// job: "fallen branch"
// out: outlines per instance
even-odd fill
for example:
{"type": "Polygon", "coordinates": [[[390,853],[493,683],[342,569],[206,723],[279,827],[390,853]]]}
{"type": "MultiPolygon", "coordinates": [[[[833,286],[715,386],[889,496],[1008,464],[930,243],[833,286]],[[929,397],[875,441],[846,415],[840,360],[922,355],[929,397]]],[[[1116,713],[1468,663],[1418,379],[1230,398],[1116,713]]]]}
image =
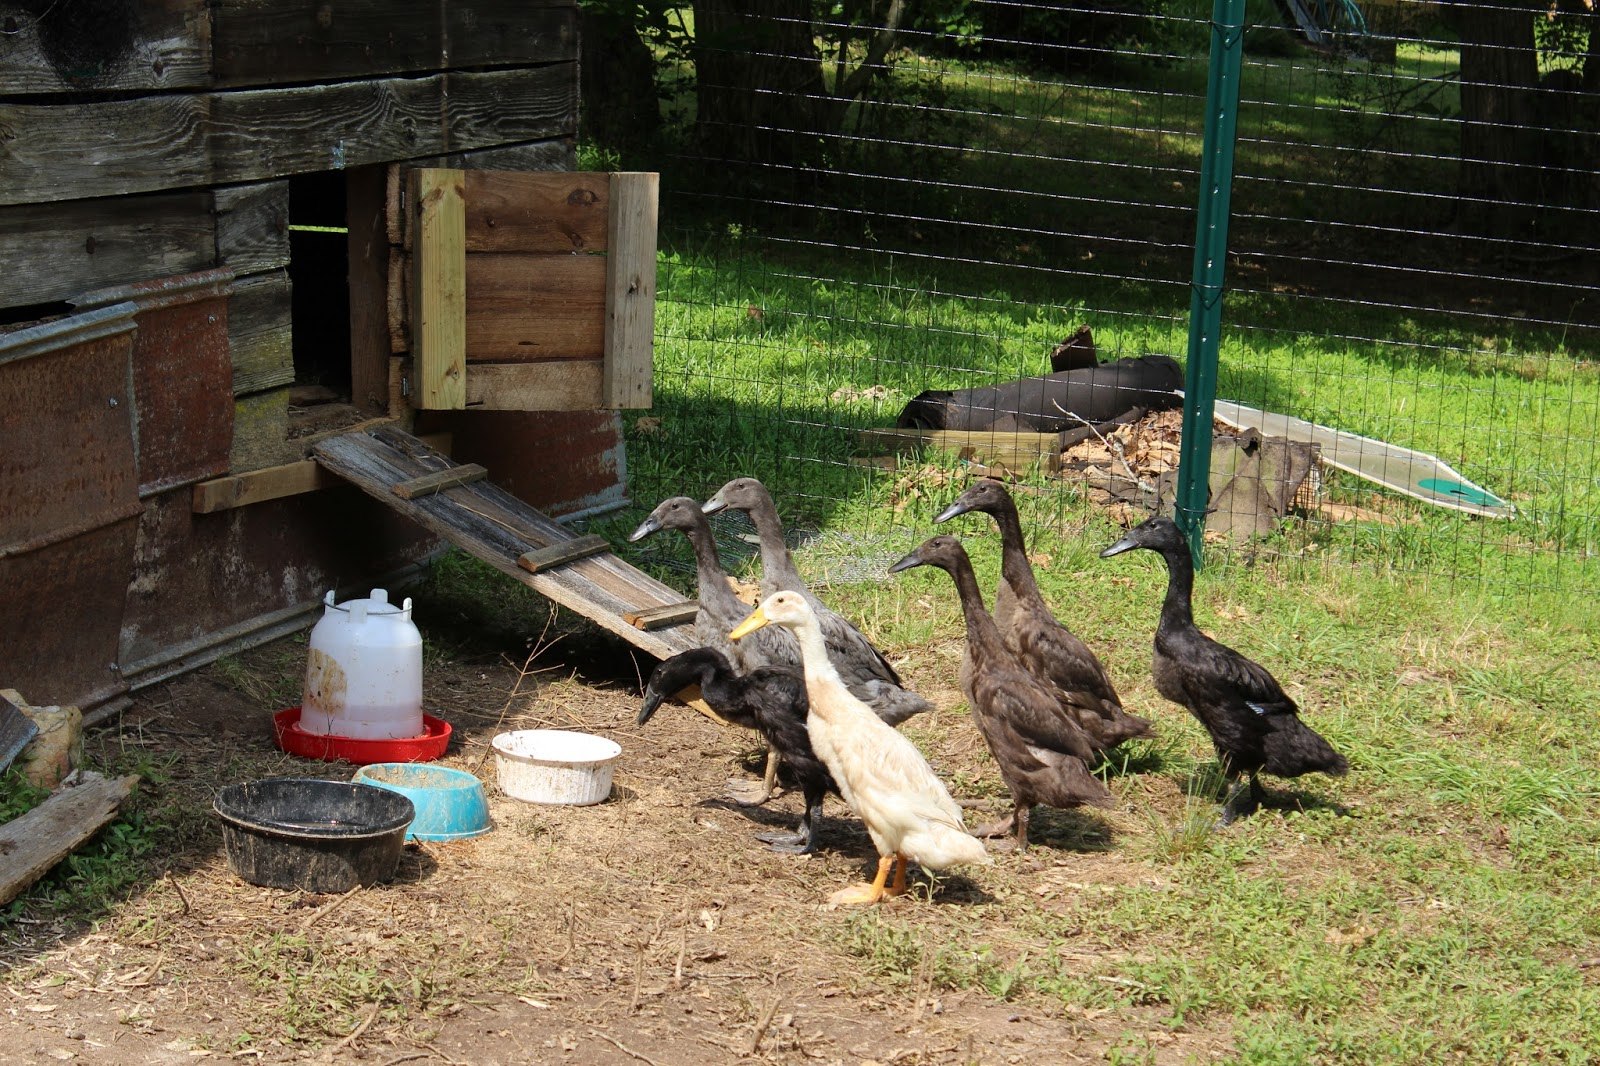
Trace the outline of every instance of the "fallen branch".
{"type": "Polygon", "coordinates": [[[773,1017],[781,1000],[780,996],[774,996],[758,1023],[745,1056],[754,1056],[760,1045],[769,1027],[773,1017]]]}
{"type": "Polygon", "coordinates": [[[330,1052],[337,1051],[350,1046],[367,1030],[378,1016],[382,1006],[381,1002],[375,1002],[361,1022],[346,1036],[331,1046],[330,1052]]]}
{"type": "Polygon", "coordinates": [[[1052,405],[1064,414],[1080,423],[1092,433],[1123,468],[1129,478],[1143,491],[1154,494],[1158,492],[1157,487],[1140,478],[1128,462],[1120,444],[1114,444],[1098,431],[1094,425],[1079,415],[1063,408],[1053,400],[1052,405]]]}
{"type": "Polygon", "coordinates": [[[629,1056],[652,1066],[662,1066],[657,1061],[643,1054],[628,1047],[617,1040],[605,1034],[595,1030],[590,1030],[591,1034],[610,1043],[629,1056]]]}
{"type": "Polygon", "coordinates": [[[346,891],[346,892],[336,899],[320,908],[302,922],[300,929],[302,933],[310,929],[310,927],[354,896],[362,887],[358,885],[346,891]]]}

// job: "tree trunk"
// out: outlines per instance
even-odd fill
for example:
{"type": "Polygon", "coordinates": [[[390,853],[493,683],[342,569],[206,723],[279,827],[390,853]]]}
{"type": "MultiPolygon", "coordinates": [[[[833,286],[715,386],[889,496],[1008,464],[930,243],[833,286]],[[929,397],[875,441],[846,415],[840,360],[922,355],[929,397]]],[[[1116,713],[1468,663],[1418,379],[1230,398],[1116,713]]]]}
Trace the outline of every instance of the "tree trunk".
{"type": "Polygon", "coordinates": [[[810,0],[694,0],[697,101],[696,130],[702,147],[715,158],[733,162],[751,162],[781,166],[803,166],[816,160],[819,129],[816,117],[825,111],[826,92],[812,26],[810,0]]]}
{"type": "Polygon", "coordinates": [[[1510,0],[1495,3],[1477,1],[1455,5],[1454,14],[1460,40],[1460,94],[1462,115],[1459,220],[1472,231],[1493,237],[1514,238],[1526,233],[1535,213],[1530,190],[1537,186],[1538,141],[1528,130],[1535,120],[1538,79],[1531,9],[1510,0]]]}
{"type": "Polygon", "coordinates": [[[1600,96],[1600,3],[1589,9],[1588,20],[1588,45],[1585,55],[1582,73],[1582,88],[1584,93],[1593,96],[1600,96]]]}
{"type": "Polygon", "coordinates": [[[655,58],[639,36],[632,18],[583,6],[580,10],[580,94],[581,100],[580,127],[583,137],[603,146],[619,149],[640,149],[654,139],[660,127],[660,107],[654,79],[655,58]]]}

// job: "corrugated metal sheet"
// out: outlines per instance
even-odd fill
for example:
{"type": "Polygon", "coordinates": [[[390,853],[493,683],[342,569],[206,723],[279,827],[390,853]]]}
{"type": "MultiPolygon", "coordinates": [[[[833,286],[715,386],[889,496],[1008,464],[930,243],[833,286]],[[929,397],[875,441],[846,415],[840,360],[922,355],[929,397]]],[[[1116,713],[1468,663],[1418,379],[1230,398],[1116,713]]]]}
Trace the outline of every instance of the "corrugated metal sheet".
{"type": "Polygon", "coordinates": [[[133,387],[137,418],[139,492],[144,496],[226,473],[233,428],[232,367],[228,337],[227,298],[232,290],[233,272],[224,268],[146,281],[87,293],[72,302],[83,311],[125,302],[134,304],[137,327],[132,354],[133,387]]]}
{"type": "Polygon", "coordinates": [[[4,589],[5,608],[0,611],[0,685],[16,688],[34,704],[75,704],[86,711],[126,691],[117,662],[125,597],[136,532],[136,519],[128,518],[31,551],[0,559],[0,588],[4,589]]]}
{"type": "Polygon", "coordinates": [[[120,304],[0,336],[0,500],[0,557],[32,550],[132,516],[139,510],[133,446],[129,369],[133,306],[120,304]]]}

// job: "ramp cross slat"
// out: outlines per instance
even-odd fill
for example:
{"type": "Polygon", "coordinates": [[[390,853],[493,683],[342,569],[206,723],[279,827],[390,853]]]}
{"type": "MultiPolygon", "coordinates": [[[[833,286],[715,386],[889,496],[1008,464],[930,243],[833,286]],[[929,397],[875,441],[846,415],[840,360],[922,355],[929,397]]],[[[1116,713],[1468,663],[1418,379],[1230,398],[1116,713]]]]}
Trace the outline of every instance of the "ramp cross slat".
{"type": "Polygon", "coordinates": [[[696,646],[692,622],[644,631],[627,618],[683,603],[682,593],[646,575],[608,551],[581,557],[531,574],[517,563],[520,557],[546,551],[559,556],[565,546],[585,539],[485,479],[409,499],[396,494],[393,487],[433,475],[443,475],[459,465],[417,438],[389,425],[324,439],[312,449],[316,462],[443,538],[525,584],[560,605],[586,617],[644,651],[661,659],[696,646]]]}

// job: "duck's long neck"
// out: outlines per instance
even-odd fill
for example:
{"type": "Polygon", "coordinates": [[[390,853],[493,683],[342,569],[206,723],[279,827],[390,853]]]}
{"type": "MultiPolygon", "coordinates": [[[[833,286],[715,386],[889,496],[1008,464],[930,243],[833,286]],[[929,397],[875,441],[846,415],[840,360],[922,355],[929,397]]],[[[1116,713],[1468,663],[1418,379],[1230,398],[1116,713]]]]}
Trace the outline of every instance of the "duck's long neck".
{"type": "Polygon", "coordinates": [[[956,584],[970,647],[989,640],[998,642],[1002,639],[997,626],[986,607],[970,560],[959,556],[944,567],[956,584]]]}
{"type": "Polygon", "coordinates": [[[698,594],[702,601],[723,604],[738,602],[728,582],[726,573],[717,554],[713,536],[708,523],[702,522],[682,530],[691,543],[696,563],[698,594]]]}
{"type": "Polygon", "coordinates": [[[826,719],[830,700],[815,697],[817,693],[831,690],[847,693],[847,689],[830,659],[820,626],[813,620],[805,624],[794,626],[792,630],[799,645],[804,675],[809,695],[813,696],[810,702],[811,713],[821,713],[826,719]]]}
{"type": "Polygon", "coordinates": [[[1042,604],[1042,597],[1026,553],[1025,543],[1018,513],[1014,503],[1006,501],[991,512],[1001,533],[1002,543],[1002,578],[1019,601],[1034,604],[1042,604]]]}
{"type": "Polygon", "coordinates": [[[1192,609],[1192,593],[1194,578],[1193,560],[1186,548],[1161,551],[1169,572],[1169,579],[1160,617],[1159,631],[1169,631],[1193,626],[1192,609]]]}
{"type": "Polygon", "coordinates": [[[731,669],[725,661],[720,664],[714,661],[707,661],[701,665],[697,673],[697,683],[703,695],[713,700],[720,702],[728,686],[731,669]]]}
{"type": "Polygon", "coordinates": [[[771,496],[761,495],[747,511],[758,533],[764,575],[768,588],[798,590],[805,588],[785,541],[784,530],[771,496]]]}

